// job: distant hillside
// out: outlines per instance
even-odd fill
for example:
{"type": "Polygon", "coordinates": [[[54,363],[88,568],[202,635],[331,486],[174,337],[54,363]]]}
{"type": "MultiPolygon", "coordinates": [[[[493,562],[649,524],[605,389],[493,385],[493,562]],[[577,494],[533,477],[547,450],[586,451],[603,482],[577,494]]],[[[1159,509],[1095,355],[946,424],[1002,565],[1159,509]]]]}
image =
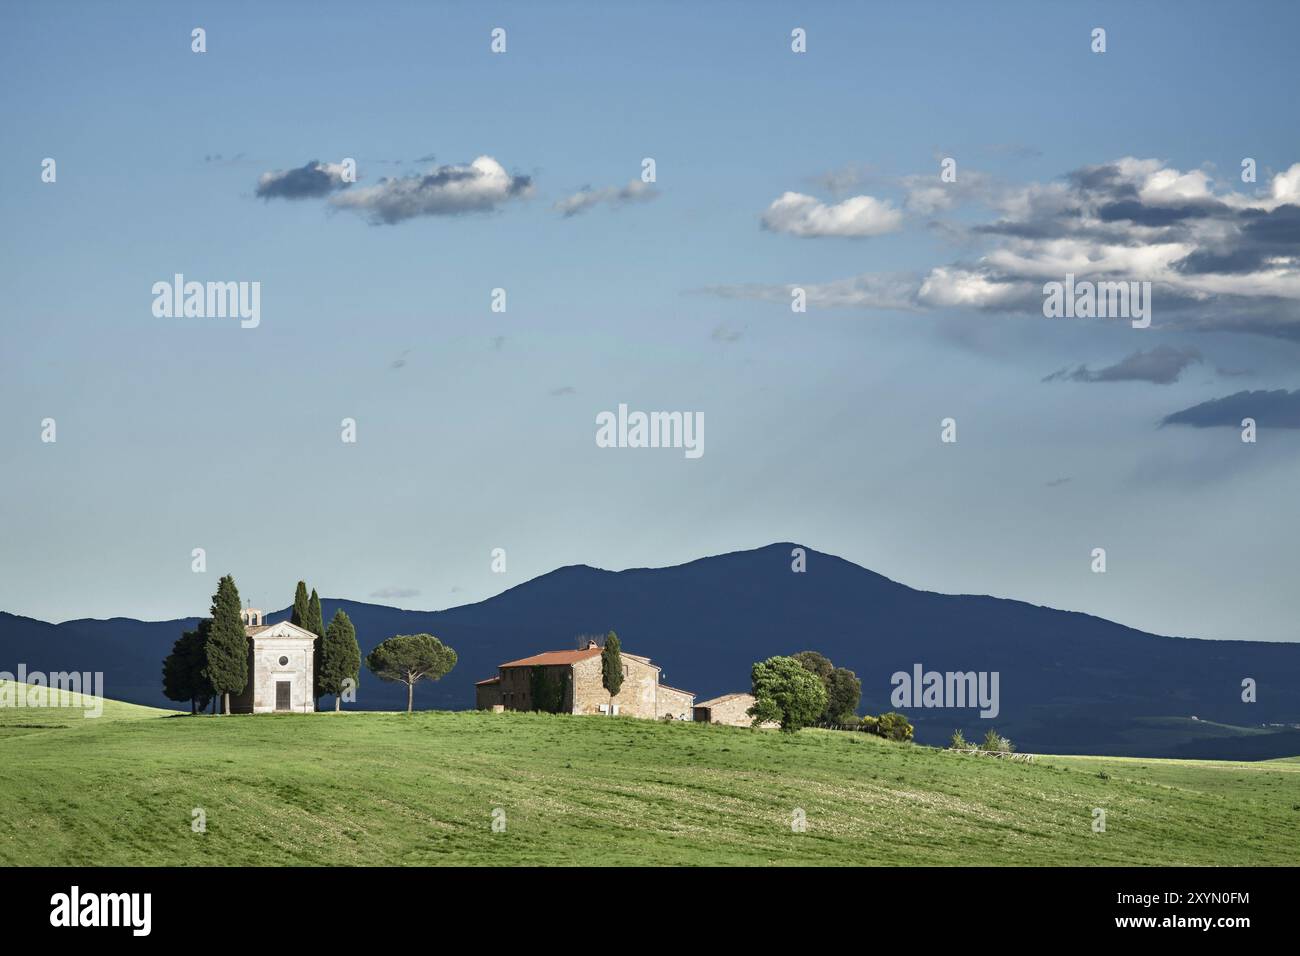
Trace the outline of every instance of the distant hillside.
{"type": "MultiPolygon", "coordinates": [[[[649,655],[664,668],[664,681],[706,697],[747,688],[751,662],[812,647],[856,671],[863,682],[863,709],[872,713],[890,709],[891,674],[920,663],[929,671],[999,671],[1001,714],[983,721],[974,710],[905,710],[917,725],[919,741],[943,742],[955,727],[971,738],[993,725],[1027,751],[1262,759],[1297,753],[1297,731],[1260,729],[1263,723],[1300,724],[1300,645],[1159,637],[1092,616],[990,597],[940,594],[912,589],[839,558],[809,550],[806,573],[791,572],[790,544],[776,544],[672,567],[611,572],[583,566],[563,567],[482,602],[437,612],[408,611],[330,598],[322,599],[326,620],[341,606],[353,618],[364,653],[391,634],[430,631],[457,649],[461,663],[444,681],[416,690],[418,707],[452,709],[473,707],[473,682],[495,674],[498,663],[547,649],[572,647],[577,635],[617,630],[627,651],[649,655]],[[1241,703],[1241,680],[1249,676],[1258,682],[1258,704],[1241,703]]],[[[160,691],[160,662],[177,636],[197,619],[163,622],[73,620],[58,626],[0,613],[0,670],[25,662],[30,668],[104,670],[108,695],[149,705],[166,705],[160,691]]],[[[358,709],[402,707],[403,692],[363,672],[358,709]]]]}

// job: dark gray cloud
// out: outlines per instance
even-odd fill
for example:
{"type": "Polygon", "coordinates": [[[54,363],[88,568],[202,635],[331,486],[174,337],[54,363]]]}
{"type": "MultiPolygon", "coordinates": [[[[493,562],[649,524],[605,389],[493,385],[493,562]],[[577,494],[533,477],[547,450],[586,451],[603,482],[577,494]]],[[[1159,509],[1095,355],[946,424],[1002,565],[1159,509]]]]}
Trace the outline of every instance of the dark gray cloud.
{"type": "Polygon", "coordinates": [[[1213,213],[1205,204],[1190,204],[1178,206],[1149,206],[1136,199],[1125,199],[1103,205],[1098,208],[1098,218],[1105,223],[1128,221],[1137,225],[1157,227],[1167,226],[1192,218],[1205,218],[1213,213]]]}
{"type": "Polygon", "coordinates": [[[299,168],[262,173],[256,188],[256,197],[266,199],[274,198],[295,199],[324,197],[350,185],[342,180],[342,166],[333,164],[325,164],[313,159],[299,168]]]}
{"type": "Polygon", "coordinates": [[[1138,350],[1110,366],[1094,370],[1085,365],[1080,365],[1071,370],[1067,367],[1044,377],[1043,382],[1067,380],[1081,382],[1130,382],[1137,381],[1165,385],[1176,382],[1183,370],[1192,364],[1201,362],[1204,358],[1197,349],[1161,345],[1146,351],[1138,350]]]}
{"type": "Polygon", "coordinates": [[[1258,272],[1293,259],[1300,254],[1300,206],[1286,204],[1270,210],[1242,210],[1229,217],[1235,227],[1223,241],[1210,243],[1176,263],[1174,267],[1184,274],[1244,274],[1258,272]]]}
{"type": "Polygon", "coordinates": [[[1065,177],[1077,192],[1107,194],[1120,198],[1136,197],[1137,191],[1134,185],[1124,174],[1118,162],[1108,164],[1090,165],[1068,172],[1065,177]]]}
{"type": "Polygon", "coordinates": [[[1243,419],[1252,418],[1261,429],[1270,428],[1300,429],[1300,388],[1294,391],[1276,390],[1243,391],[1225,397],[1204,402],[1165,417],[1160,425],[1187,425],[1200,428],[1221,427],[1241,428],[1243,419]]]}

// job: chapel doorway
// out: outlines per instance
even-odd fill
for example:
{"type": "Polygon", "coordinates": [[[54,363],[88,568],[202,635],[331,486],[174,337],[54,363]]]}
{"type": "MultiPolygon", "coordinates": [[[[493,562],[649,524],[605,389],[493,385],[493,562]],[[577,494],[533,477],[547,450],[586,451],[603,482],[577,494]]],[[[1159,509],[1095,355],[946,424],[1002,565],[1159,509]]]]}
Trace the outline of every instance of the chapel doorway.
{"type": "Polygon", "coordinates": [[[292,681],[276,681],[276,694],[275,711],[289,711],[291,708],[291,693],[292,681]]]}

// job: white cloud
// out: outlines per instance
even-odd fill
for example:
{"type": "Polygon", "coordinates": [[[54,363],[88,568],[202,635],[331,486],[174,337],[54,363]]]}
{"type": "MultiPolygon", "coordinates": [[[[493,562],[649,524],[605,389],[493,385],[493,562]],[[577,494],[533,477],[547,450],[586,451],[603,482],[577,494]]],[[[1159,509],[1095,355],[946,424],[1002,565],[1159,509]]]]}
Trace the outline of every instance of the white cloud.
{"type": "Polygon", "coordinates": [[[1271,194],[1275,205],[1288,204],[1300,204],[1300,163],[1295,163],[1285,172],[1275,175],[1271,185],[1271,194]]]}
{"type": "Polygon", "coordinates": [[[1181,202],[1189,200],[1207,198],[1211,196],[1210,177],[1200,170],[1182,174],[1176,169],[1160,169],[1145,177],[1139,188],[1139,196],[1144,202],[1153,203],[1181,202]]]}
{"type": "Polygon", "coordinates": [[[865,195],[852,197],[837,203],[828,205],[810,196],[794,192],[786,192],[770,205],[762,217],[762,227],[775,232],[781,232],[805,238],[828,237],[863,237],[879,235],[897,230],[902,224],[902,213],[889,202],[865,195]]]}
{"type": "Polygon", "coordinates": [[[497,160],[487,155],[476,158],[470,165],[438,165],[427,173],[386,179],[371,187],[355,188],[333,196],[330,201],[333,206],[363,213],[375,223],[391,224],[419,216],[439,216],[491,210],[510,199],[531,196],[533,189],[530,177],[510,175],[497,160]]]}
{"type": "Polygon", "coordinates": [[[993,280],[988,274],[956,268],[935,267],[922,282],[918,292],[918,299],[925,305],[935,307],[957,307],[983,309],[1011,304],[1026,293],[1026,285],[993,280]]]}
{"type": "Polygon", "coordinates": [[[1052,277],[1059,278],[1065,274],[1139,277],[1145,279],[1173,279],[1177,277],[1171,266],[1195,250],[1195,245],[1186,243],[1154,243],[1138,246],[1098,242],[1076,238],[1037,240],[1011,239],[1004,247],[992,250],[980,261],[999,273],[1043,278],[1052,277]]]}

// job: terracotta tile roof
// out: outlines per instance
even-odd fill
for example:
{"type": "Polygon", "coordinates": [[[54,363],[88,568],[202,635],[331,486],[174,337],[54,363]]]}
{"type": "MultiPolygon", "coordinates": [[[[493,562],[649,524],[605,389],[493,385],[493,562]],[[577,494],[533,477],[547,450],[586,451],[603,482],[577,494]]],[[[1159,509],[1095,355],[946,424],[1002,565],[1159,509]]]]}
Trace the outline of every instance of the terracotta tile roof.
{"type": "Polygon", "coordinates": [[[601,654],[601,648],[588,648],[590,649],[559,651],[549,651],[525,658],[501,664],[500,668],[534,666],[559,665],[570,664],[601,654]]]}
{"type": "Polygon", "coordinates": [[[476,686],[481,686],[496,683],[498,683],[500,679],[499,677],[493,677],[480,681],[476,682],[476,686]]]}

